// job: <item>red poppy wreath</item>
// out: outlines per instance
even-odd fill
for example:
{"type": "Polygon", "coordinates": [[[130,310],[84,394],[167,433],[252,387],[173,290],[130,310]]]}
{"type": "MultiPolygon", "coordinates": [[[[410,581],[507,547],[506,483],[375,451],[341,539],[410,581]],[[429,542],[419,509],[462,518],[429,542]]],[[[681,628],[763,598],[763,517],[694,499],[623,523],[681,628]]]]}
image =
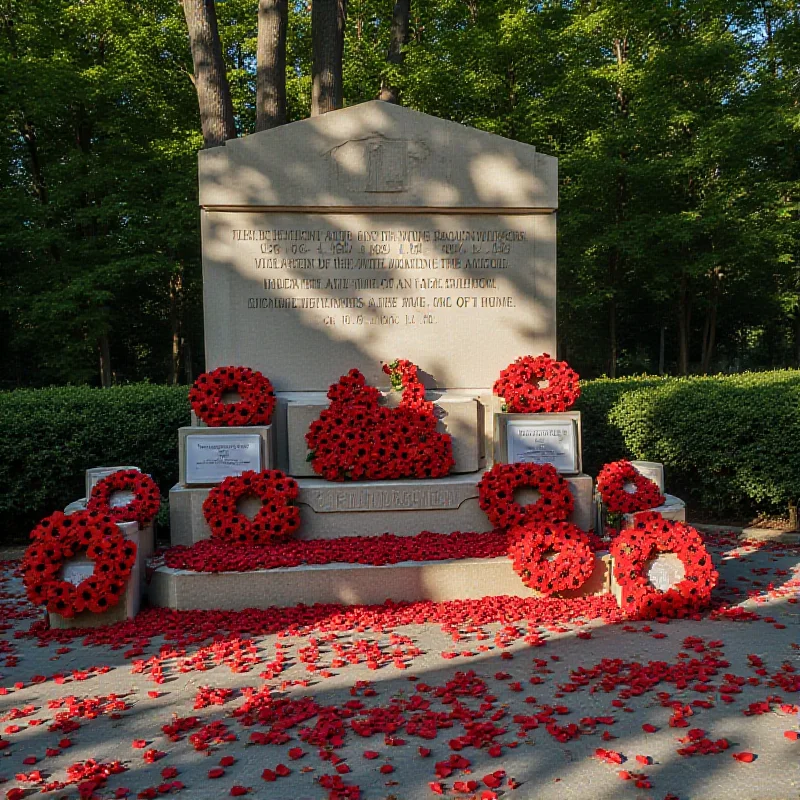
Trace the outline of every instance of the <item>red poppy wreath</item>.
{"type": "Polygon", "coordinates": [[[408,360],[398,360],[384,367],[394,388],[403,392],[399,405],[391,408],[380,404],[381,394],[376,388],[368,386],[361,372],[355,368],[330,387],[328,394],[330,404],[311,425],[306,436],[310,462],[315,472],[329,481],[390,479],[395,478],[437,478],[446,476],[454,464],[451,437],[436,430],[437,421],[433,403],[425,400],[425,390],[417,374],[417,367],[408,360]]]}
{"type": "Polygon", "coordinates": [[[97,482],[93,488],[86,509],[109,517],[112,522],[138,522],[141,527],[147,527],[157,515],[160,505],[160,492],[157,485],[150,476],[135,470],[118,470],[97,482]],[[119,492],[130,492],[134,497],[124,505],[112,505],[113,496],[119,492]]]}
{"type": "Polygon", "coordinates": [[[58,511],[44,520],[31,532],[32,543],[26,550],[22,563],[23,580],[29,599],[35,604],[46,605],[47,610],[69,618],[86,610],[97,613],[107,610],[117,605],[125,591],[126,583],[136,562],[137,544],[126,539],[115,524],[106,516],[87,511],[66,515],[58,511]],[[94,564],[93,574],[76,585],[57,577],[65,562],[83,551],[94,564]]]}
{"type": "Polygon", "coordinates": [[[211,427],[270,425],[276,401],[272,384],[263,374],[246,367],[235,367],[231,366],[218,368],[200,375],[192,386],[189,395],[191,406],[197,417],[211,427]],[[241,399],[235,402],[223,402],[223,396],[227,393],[237,393],[241,399]]]}
{"type": "Polygon", "coordinates": [[[597,476],[597,489],[606,508],[611,514],[626,514],[649,510],[663,504],[666,499],[654,482],[637,471],[629,461],[621,460],[604,465],[597,476]],[[632,485],[636,491],[630,492],[625,489],[625,485],[632,485]]]}
{"type": "Polygon", "coordinates": [[[573,511],[574,499],[569,485],[551,464],[536,464],[519,463],[515,464],[496,464],[484,474],[478,486],[480,507],[487,515],[491,523],[498,528],[508,528],[536,523],[565,521],[573,511]],[[528,487],[540,494],[535,503],[523,506],[514,499],[515,490],[528,487]]]}
{"type": "Polygon", "coordinates": [[[502,371],[493,388],[494,394],[504,399],[504,410],[515,413],[563,412],[570,408],[580,395],[579,375],[566,363],[553,360],[547,353],[539,356],[525,356],[519,358],[502,371]]]}
{"type": "Polygon", "coordinates": [[[259,473],[248,471],[238,476],[229,477],[211,491],[203,504],[203,513],[215,539],[232,544],[266,544],[288,537],[298,529],[300,521],[299,509],[292,503],[298,497],[298,483],[278,470],[266,470],[259,473]],[[261,500],[261,506],[252,519],[237,509],[237,503],[247,496],[253,496],[261,500]]]}
{"type": "Polygon", "coordinates": [[[682,617],[692,614],[706,604],[718,579],[718,572],[714,569],[711,557],[697,531],[685,523],[666,520],[657,512],[636,513],[632,528],[624,530],[611,543],[610,550],[614,564],[614,576],[620,588],[622,610],[632,618],[650,619],[658,617],[682,617]],[[664,592],[651,585],[645,571],[649,562],[661,553],[674,553],[683,564],[684,577],[664,592]]]}
{"type": "Polygon", "coordinates": [[[509,533],[509,553],[514,568],[526,586],[542,594],[547,595],[580,588],[590,577],[594,569],[595,560],[588,536],[576,526],[567,522],[550,522],[552,523],[529,524],[512,529],[509,533]]]}

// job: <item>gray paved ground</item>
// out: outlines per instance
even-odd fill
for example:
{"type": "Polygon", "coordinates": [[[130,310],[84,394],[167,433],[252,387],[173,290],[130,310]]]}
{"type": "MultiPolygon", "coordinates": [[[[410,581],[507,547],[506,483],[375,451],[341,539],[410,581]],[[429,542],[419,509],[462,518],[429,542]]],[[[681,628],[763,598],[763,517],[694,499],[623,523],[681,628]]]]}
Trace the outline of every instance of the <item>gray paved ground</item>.
{"type": "MultiPolygon", "coordinates": [[[[158,619],[160,612],[146,612],[125,639],[112,631],[107,645],[29,636],[18,638],[41,615],[21,599],[21,584],[8,563],[3,584],[0,663],[0,740],[9,744],[0,751],[0,792],[38,793],[49,782],[66,780],[68,765],[88,759],[122,762],[126,771],[111,776],[95,797],[134,796],[152,786],[158,797],[177,793],[171,781],[183,783],[182,797],[227,798],[234,786],[243,786],[251,797],[285,800],[328,797],[319,778],[335,775],[347,786],[360,787],[361,798],[435,799],[438,782],[444,796],[467,798],[665,798],[800,798],[800,744],[784,734],[800,730],[796,705],[800,704],[799,547],[773,544],[754,550],[726,542],[718,548],[717,557],[724,580],[716,602],[729,601],[735,611],[668,623],[566,623],[461,625],[459,642],[438,623],[396,626],[382,633],[341,630],[329,641],[317,633],[319,654],[309,651],[310,637],[242,632],[239,638],[219,623],[219,643],[187,644],[180,659],[166,652],[154,676],[135,664],[157,654],[164,639],[147,636],[169,621],[185,635],[213,619],[209,614],[158,619]],[[307,696],[328,709],[298,724],[287,723],[284,744],[250,745],[250,734],[280,730],[276,705],[263,706],[270,725],[245,726],[232,712],[244,704],[243,687],[271,687],[273,699],[290,698],[294,714],[307,696]],[[196,751],[188,737],[215,719],[238,738],[196,751]],[[721,752],[690,757],[677,754],[687,736],[728,744],[721,752]],[[172,742],[161,727],[195,715],[199,725],[172,742]],[[377,732],[364,737],[355,732],[364,709],[374,709],[377,732]],[[201,687],[214,687],[220,704],[194,709],[201,687]],[[454,756],[465,759],[447,777],[437,777],[437,766],[454,756]],[[339,775],[317,742],[327,740],[344,767],[339,775]],[[282,763],[292,772],[267,783],[260,775],[282,763]],[[226,755],[236,760],[218,779],[208,775],[226,755]],[[347,657],[361,652],[358,664],[337,665],[334,644],[347,657]],[[418,735],[432,720],[445,725],[429,740],[418,735]],[[99,714],[77,700],[99,697],[106,705],[99,714]],[[520,718],[540,714],[539,726],[524,733],[520,718]],[[400,708],[401,726],[393,732],[389,710],[392,704],[400,708]],[[108,708],[110,694],[122,696],[126,710],[108,708]],[[534,648],[523,639],[537,631],[546,643],[534,648]],[[561,741],[556,737],[572,724],[577,738],[561,741]],[[737,762],[732,753],[753,753],[752,763],[737,762]],[[164,755],[148,764],[144,754],[153,749],[164,755]],[[376,658],[389,662],[370,670],[365,661],[376,658]],[[62,730],[49,730],[66,709],[62,730]],[[162,778],[162,769],[175,767],[175,777],[162,778]],[[286,660],[273,665],[279,644],[286,660]],[[578,668],[590,671],[585,679],[574,680],[578,668]],[[619,754],[598,758],[598,747],[619,754]],[[303,741],[311,727],[320,740],[303,741]],[[67,736],[73,744],[64,750],[57,744],[67,736]],[[295,761],[289,751],[299,747],[304,754],[295,761]],[[564,713],[553,712],[548,730],[548,706],[564,713]],[[472,734],[472,743],[453,749],[472,734]],[[275,677],[258,677],[270,668],[275,677]],[[471,669],[474,677],[456,679],[471,669]]],[[[72,785],[44,796],[76,797],[79,787],[72,785]]],[[[256,628],[255,614],[237,617],[243,627],[256,628]]]]}

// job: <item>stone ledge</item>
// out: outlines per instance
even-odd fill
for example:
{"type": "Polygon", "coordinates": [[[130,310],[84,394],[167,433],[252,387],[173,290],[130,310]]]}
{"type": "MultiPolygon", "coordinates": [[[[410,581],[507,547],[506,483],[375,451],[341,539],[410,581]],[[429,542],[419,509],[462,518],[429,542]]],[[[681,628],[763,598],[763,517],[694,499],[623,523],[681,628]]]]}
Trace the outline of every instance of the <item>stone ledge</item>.
{"type": "MultiPolygon", "coordinates": [[[[524,586],[507,557],[489,559],[471,559],[424,562],[407,561],[392,565],[379,566],[339,563],[243,572],[205,573],[161,567],[155,568],[148,591],[150,605],[181,610],[238,610],[276,606],[292,606],[301,603],[379,604],[388,599],[395,601],[441,601],[478,599],[488,595],[506,595],[520,597],[534,597],[536,593],[524,586]]],[[[576,592],[564,593],[565,598],[609,592],[610,581],[609,556],[598,554],[595,571],[586,585],[576,592]]]]}
{"type": "MultiPolygon", "coordinates": [[[[451,475],[441,479],[334,483],[318,479],[298,478],[301,525],[297,536],[302,539],[326,539],[360,535],[378,535],[388,532],[398,535],[415,535],[423,531],[442,533],[461,531],[485,532],[493,528],[479,506],[477,485],[483,473],[473,473],[466,475],[451,475]]],[[[212,536],[202,513],[202,505],[210,490],[206,488],[186,488],[176,485],[170,491],[171,544],[189,545],[212,536]]],[[[593,527],[593,479],[586,474],[567,478],[576,501],[570,521],[586,531],[593,527]]],[[[522,492],[518,498],[523,503],[531,502],[533,498],[522,492]]]]}

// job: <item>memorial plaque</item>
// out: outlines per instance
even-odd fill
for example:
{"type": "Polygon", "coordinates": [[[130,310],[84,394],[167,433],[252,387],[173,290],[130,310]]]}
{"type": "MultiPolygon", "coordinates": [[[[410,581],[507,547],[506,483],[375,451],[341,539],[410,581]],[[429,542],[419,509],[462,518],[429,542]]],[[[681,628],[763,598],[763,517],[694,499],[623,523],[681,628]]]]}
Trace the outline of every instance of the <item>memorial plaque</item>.
{"type": "Polygon", "coordinates": [[[202,210],[204,308],[207,368],[240,363],[265,372],[278,392],[324,391],[355,366],[372,386],[388,385],[381,363],[401,356],[417,364],[428,389],[471,389],[491,387],[502,369],[521,355],[555,351],[555,347],[557,159],[537,153],[533,147],[378,101],[347,108],[233,141],[200,153],[200,201],[202,210]]]}
{"type": "Polygon", "coordinates": [[[261,437],[256,434],[238,435],[186,435],[186,485],[205,485],[219,483],[227,477],[240,475],[247,470],[261,471],[261,437]]]}
{"type": "Polygon", "coordinates": [[[578,412],[560,415],[548,414],[496,414],[495,442],[496,446],[495,461],[507,463],[520,463],[551,464],[562,474],[578,474],[581,470],[580,418],[578,412]]]}

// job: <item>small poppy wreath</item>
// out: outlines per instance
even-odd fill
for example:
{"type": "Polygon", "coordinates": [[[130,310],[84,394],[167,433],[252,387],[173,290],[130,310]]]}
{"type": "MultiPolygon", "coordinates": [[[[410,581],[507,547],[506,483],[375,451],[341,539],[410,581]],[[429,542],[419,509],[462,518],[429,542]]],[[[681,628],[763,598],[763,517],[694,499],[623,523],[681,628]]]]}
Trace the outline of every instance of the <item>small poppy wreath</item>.
{"type": "Polygon", "coordinates": [[[654,482],[637,471],[631,462],[624,459],[604,465],[597,476],[597,489],[606,508],[611,514],[629,514],[648,510],[662,505],[666,499],[654,482]],[[635,492],[629,492],[624,489],[626,484],[634,484],[635,492]]]}
{"type": "Polygon", "coordinates": [[[45,605],[48,611],[70,618],[86,610],[97,614],[116,606],[125,592],[126,583],[136,562],[137,547],[135,542],[127,540],[109,517],[88,511],[82,511],[69,515],[57,512],[39,523],[31,533],[32,543],[27,549],[22,561],[23,580],[29,600],[38,605],[45,605]],[[64,563],[83,551],[94,564],[93,574],[76,585],[57,577],[64,563]]]}
{"type": "Polygon", "coordinates": [[[566,362],[553,360],[547,353],[537,356],[524,356],[519,358],[502,371],[493,388],[493,394],[504,399],[504,411],[520,413],[563,412],[570,408],[581,394],[578,375],[566,362]],[[548,386],[539,386],[546,381],[548,386]]]}
{"type": "Polygon", "coordinates": [[[223,427],[257,425],[270,425],[276,401],[272,384],[263,374],[250,368],[229,366],[221,367],[200,375],[194,383],[189,393],[191,406],[197,417],[211,427],[223,427]],[[231,403],[224,403],[222,397],[227,392],[237,392],[241,399],[231,403]]]}
{"type": "Polygon", "coordinates": [[[112,522],[138,522],[141,527],[146,527],[153,521],[160,507],[160,492],[157,485],[150,476],[136,470],[119,470],[98,481],[92,489],[87,505],[87,510],[109,517],[112,522]],[[121,491],[130,491],[133,495],[133,499],[125,505],[112,506],[111,501],[114,494],[121,491]]]}
{"type": "Polygon", "coordinates": [[[478,485],[480,506],[495,527],[506,528],[537,523],[566,521],[574,509],[574,499],[568,483],[551,464],[516,463],[512,464],[496,464],[484,474],[478,485]],[[524,486],[539,492],[539,497],[535,503],[524,506],[514,499],[514,492],[524,486]]]}
{"type": "Polygon", "coordinates": [[[267,544],[291,535],[298,529],[300,521],[299,509],[292,503],[298,497],[298,483],[278,470],[266,470],[261,472],[247,471],[238,476],[231,476],[211,490],[203,505],[203,513],[212,533],[212,538],[232,544],[267,544]],[[252,520],[237,510],[237,502],[247,496],[256,496],[262,505],[252,520]]]}
{"type": "Polygon", "coordinates": [[[621,590],[621,608],[631,618],[651,619],[658,617],[686,617],[706,605],[719,577],[710,555],[697,531],[685,523],[667,520],[654,511],[636,514],[632,528],[624,530],[611,542],[610,549],[614,565],[614,576],[621,590]],[[660,591],[650,583],[644,571],[648,562],[661,553],[674,553],[682,562],[685,573],[681,581],[664,591],[660,591]]]}
{"type": "Polygon", "coordinates": [[[512,529],[509,533],[509,553],[514,568],[526,586],[542,594],[547,595],[580,588],[589,578],[594,570],[595,560],[589,537],[575,525],[567,522],[552,522],[540,524],[529,524],[512,529]],[[555,553],[554,557],[548,558],[548,553],[555,553]]]}

